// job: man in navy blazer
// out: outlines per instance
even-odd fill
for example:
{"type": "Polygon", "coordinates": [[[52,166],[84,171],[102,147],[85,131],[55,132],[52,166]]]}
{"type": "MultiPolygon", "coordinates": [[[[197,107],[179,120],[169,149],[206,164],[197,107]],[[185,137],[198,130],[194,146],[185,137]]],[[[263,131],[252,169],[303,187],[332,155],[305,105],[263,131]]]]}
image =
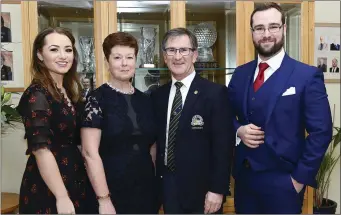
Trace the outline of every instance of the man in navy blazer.
{"type": "Polygon", "coordinates": [[[185,28],[177,28],[169,31],[165,34],[162,45],[165,62],[171,72],[172,78],[171,82],[160,87],[151,94],[153,102],[157,125],[158,124],[156,169],[161,191],[160,196],[161,203],[166,214],[181,213],[221,213],[225,198],[229,193],[232,152],[235,142],[235,134],[233,126],[233,116],[227,99],[227,87],[213,83],[195,73],[194,64],[198,55],[198,44],[195,35],[185,28]]]}
{"type": "Polygon", "coordinates": [[[254,10],[250,21],[254,46],[258,53],[258,58],[237,68],[229,84],[229,96],[236,119],[234,124],[237,135],[233,173],[235,180],[235,188],[234,199],[236,213],[257,214],[268,213],[272,214],[285,213],[292,214],[301,212],[305,188],[308,185],[316,188],[315,178],[324,155],[332,138],[332,124],[330,108],[327,96],[322,72],[315,67],[304,64],[291,58],[283,50],[284,38],[284,32],[286,32],[285,17],[281,8],[276,3],[267,3],[254,10]]]}

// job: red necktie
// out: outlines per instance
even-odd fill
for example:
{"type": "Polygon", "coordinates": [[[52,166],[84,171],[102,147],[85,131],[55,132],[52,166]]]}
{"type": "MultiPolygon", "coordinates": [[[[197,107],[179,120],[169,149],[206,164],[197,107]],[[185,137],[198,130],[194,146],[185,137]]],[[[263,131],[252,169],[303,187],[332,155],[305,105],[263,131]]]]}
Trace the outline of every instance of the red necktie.
{"type": "Polygon", "coordinates": [[[264,71],[270,66],[266,63],[260,63],[259,66],[259,72],[257,77],[254,82],[254,91],[257,91],[261,86],[264,82],[264,71]]]}

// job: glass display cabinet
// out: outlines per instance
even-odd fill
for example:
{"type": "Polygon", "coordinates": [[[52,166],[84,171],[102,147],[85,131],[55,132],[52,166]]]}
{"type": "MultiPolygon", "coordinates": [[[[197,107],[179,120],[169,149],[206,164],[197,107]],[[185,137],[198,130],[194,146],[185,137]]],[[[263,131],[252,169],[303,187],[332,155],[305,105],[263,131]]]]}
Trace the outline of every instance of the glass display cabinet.
{"type": "Polygon", "coordinates": [[[121,31],[129,33],[135,37],[138,42],[139,48],[136,65],[137,67],[133,83],[136,88],[143,92],[150,93],[150,92],[168,81],[170,77],[164,63],[162,52],[161,44],[164,34],[170,27],[170,1],[163,1],[159,2],[151,1],[117,1],[117,31],[121,31]]]}
{"type": "Polygon", "coordinates": [[[233,72],[236,67],[236,2],[230,1],[199,2],[195,1],[188,1],[186,4],[186,27],[192,31],[196,36],[198,40],[198,46],[199,56],[196,64],[197,70],[199,70],[203,77],[205,77],[214,82],[227,85],[233,72]]]}

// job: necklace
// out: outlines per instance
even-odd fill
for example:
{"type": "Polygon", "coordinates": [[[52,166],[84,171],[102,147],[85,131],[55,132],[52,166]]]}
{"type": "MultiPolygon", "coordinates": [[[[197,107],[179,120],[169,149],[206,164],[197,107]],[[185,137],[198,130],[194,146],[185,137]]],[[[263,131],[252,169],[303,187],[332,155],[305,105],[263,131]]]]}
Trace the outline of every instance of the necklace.
{"type": "Polygon", "coordinates": [[[127,92],[121,90],[113,86],[108,82],[107,81],[107,85],[117,92],[124,94],[133,94],[135,91],[134,87],[131,86],[131,89],[127,92]]]}

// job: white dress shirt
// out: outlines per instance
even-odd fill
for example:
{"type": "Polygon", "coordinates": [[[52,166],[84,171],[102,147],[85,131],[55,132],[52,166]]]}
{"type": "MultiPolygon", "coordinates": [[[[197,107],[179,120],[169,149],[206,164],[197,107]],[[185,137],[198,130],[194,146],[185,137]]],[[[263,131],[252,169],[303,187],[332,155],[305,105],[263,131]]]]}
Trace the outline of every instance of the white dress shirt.
{"type": "MultiPolygon", "coordinates": [[[[279,69],[281,65],[285,55],[285,52],[283,48],[282,49],[282,50],[276,55],[266,61],[262,61],[258,54],[258,58],[257,65],[254,76],[254,82],[257,77],[259,72],[259,64],[262,63],[266,63],[270,66],[264,71],[264,82],[273,74],[279,69]]],[[[240,144],[241,140],[236,133],[236,146],[238,146],[240,144]]],[[[238,129],[237,132],[238,134],[238,129]]]]}
{"type": "MultiPolygon", "coordinates": [[[[176,80],[172,75],[172,82],[169,97],[168,103],[167,120],[166,133],[165,154],[165,158],[164,162],[166,166],[167,165],[167,161],[168,143],[168,138],[169,124],[171,111],[173,102],[176,92],[176,87],[174,84],[179,80],[176,80]]],[[[182,107],[183,107],[190,87],[193,80],[195,76],[196,72],[194,70],[193,72],[182,80],[180,82],[184,83],[183,84],[183,85],[180,89],[180,90],[182,97],[182,107]]]]}

